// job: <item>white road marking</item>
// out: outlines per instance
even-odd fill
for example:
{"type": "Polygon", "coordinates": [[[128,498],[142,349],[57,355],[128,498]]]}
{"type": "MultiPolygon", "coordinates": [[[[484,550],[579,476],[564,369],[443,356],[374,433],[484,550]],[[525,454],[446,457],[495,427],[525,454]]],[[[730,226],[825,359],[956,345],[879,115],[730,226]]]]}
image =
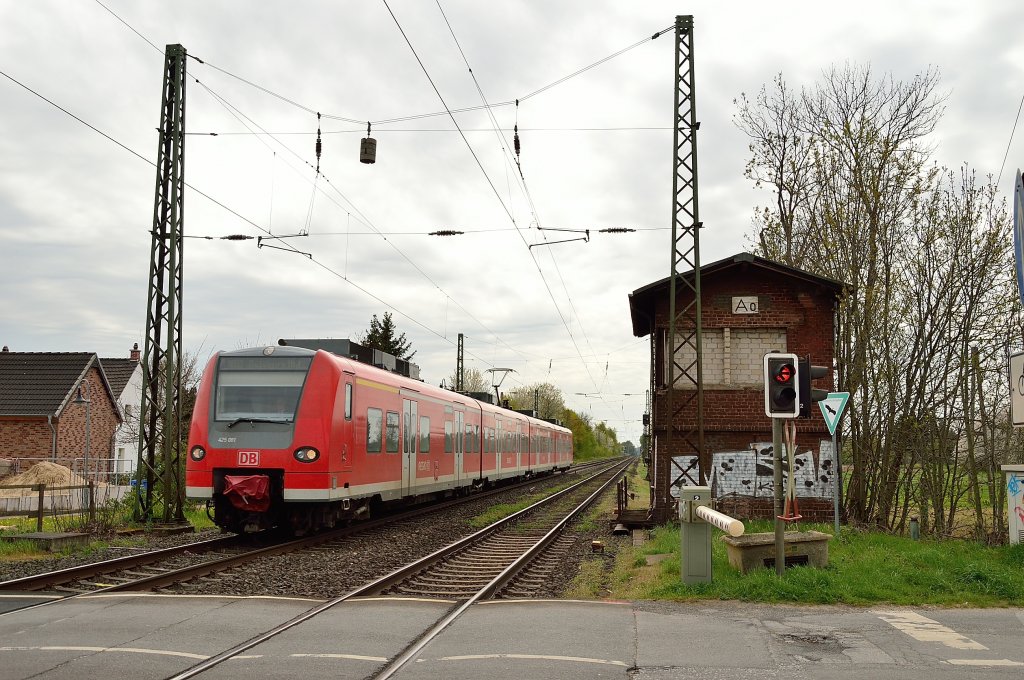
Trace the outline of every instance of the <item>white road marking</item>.
{"type": "Polygon", "coordinates": [[[292,657],[303,658],[320,658],[343,659],[369,661],[381,663],[388,661],[388,657],[377,657],[348,654],[320,653],[297,653],[289,655],[292,657]]]}
{"type": "MultiPolygon", "coordinates": [[[[198,660],[205,660],[211,657],[207,655],[167,650],[140,648],[83,646],[7,646],[0,648],[0,652],[7,651],[57,651],[90,652],[98,653],[107,652],[129,653],[181,657],[198,660]]],[[[262,655],[233,656],[233,659],[249,659],[262,658],[262,655]]]]}
{"type": "Polygon", "coordinates": [[[952,648],[964,650],[987,650],[987,647],[962,635],[938,622],[913,612],[905,611],[894,611],[890,612],[876,611],[874,613],[894,627],[917,640],[924,642],[937,642],[952,648]]]}
{"type": "MultiPolygon", "coordinates": [[[[480,655],[467,655],[440,657],[435,661],[451,661],[497,659],[546,660],[574,662],[628,667],[628,664],[620,661],[580,657],[549,655],[515,654],[484,654],[480,655]]],[[[427,659],[419,659],[418,661],[430,661],[427,659]]]]}
{"type": "Polygon", "coordinates": [[[0,647],[0,651],[71,651],[100,653],[105,652],[116,652],[161,655],[188,658],[198,660],[206,660],[208,656],[193,653],[151,649],[133,648],[78,646],[39,646],[35,647],[0,647]]]}
{"type": "Polygon", "coordinates": [[[1024,666],[1024,662],[1019,662],[1006,659],[991,660],[969,659],[952,659],[944,662],[952,665],[971,666],[988,666],[1011,667],[1024,666]]]}

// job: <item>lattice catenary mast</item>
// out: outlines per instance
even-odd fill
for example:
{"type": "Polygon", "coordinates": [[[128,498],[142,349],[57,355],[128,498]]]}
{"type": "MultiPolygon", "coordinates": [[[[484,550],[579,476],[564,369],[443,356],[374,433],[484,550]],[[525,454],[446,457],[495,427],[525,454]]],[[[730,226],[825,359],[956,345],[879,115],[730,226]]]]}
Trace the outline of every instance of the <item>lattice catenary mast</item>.
{"type": "Polygon", "coordinates": [[[670,352],[667,371],[666,410],[661,424],[665,429],[665,448],[656,452],[655,474],[665,476],[663,484],[656,478],[652,512],[661,520],[666,519],[673,506],[669,488],[685,473],[672,457],[697,455],[700,483],[704,484],[707,476],[704,452],[700,256],[696,138],[699,125],[696,119],[694,77],[693,16],[676,16],[676,85],[675,89],[673,187],[671,263],[669,285],[669,323],[666,349],[670,352]],[[680,276],[681,265],[692,271],[692,277],[680,276]]]}
{"type": "Polygon", "coordinates": [[[180,455],[181,448],[180,397],[182,348],[182,239],[184,206],[185,52],[182,45],[168,45],[166,49],[157,166],[145,343],[143,359],[143,388],[140,417],[139,463],[137,469],[136,519],[143,521],[159,519],[165,522],[183,522],[184,481],[180,455]],[[163,510],[160,518],[154,516],[156,508],[163,510]]]}

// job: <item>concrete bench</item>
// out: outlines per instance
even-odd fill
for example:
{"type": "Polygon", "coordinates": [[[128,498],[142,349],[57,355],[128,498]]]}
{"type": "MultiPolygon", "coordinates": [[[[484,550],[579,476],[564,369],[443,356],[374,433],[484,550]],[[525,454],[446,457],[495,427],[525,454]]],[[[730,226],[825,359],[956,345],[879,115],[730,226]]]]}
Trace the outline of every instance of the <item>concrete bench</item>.
{"type": "MultiPolygon", "coordinates": [[[[754,569],[775,566],[775,533],[756,533],[735,537],[726,535],[721,538],[726,544],[730,565],[745,574],[754,569]]],[[[828,563],[828,542],[833,536],[817,531],[785,532],[785,566],[804,565],[816,567],[825,567],[828,563]]]]}

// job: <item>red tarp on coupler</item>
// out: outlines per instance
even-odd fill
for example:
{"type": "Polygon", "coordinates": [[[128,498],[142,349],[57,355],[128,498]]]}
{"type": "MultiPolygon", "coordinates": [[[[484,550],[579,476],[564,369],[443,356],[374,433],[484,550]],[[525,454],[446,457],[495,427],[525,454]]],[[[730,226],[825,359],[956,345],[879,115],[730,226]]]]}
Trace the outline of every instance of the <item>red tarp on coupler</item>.
{"type": "Polygon", "coordinates": [[[234,507],[240,510],[251,512],[264,512],[269,509],[271,500],[269,492],[270,478],[264,475],[229,476],[225,475],[224,479],[225,483],[224,496],[228,498],[234,507]]]}

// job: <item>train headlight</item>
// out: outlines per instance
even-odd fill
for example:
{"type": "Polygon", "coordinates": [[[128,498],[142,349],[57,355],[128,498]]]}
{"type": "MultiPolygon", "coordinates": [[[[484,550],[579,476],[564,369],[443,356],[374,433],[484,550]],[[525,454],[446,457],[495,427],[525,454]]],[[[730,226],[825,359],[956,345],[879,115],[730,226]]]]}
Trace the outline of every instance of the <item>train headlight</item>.
{"type": "Polygon", "coordinates": [[[201,446],[196,445],[190,451],[190,456],[192,460],[198,462],[204,459],[206,453],[205,449],[201,446]]]}
{"type": "Polygon", "coordinates": [[[295,450],[294,455],[295,459],[304,463],[311,463],[316,461],[319,459],[320,455],[319,451],[311,447],[305,447],[295,450]]]}

